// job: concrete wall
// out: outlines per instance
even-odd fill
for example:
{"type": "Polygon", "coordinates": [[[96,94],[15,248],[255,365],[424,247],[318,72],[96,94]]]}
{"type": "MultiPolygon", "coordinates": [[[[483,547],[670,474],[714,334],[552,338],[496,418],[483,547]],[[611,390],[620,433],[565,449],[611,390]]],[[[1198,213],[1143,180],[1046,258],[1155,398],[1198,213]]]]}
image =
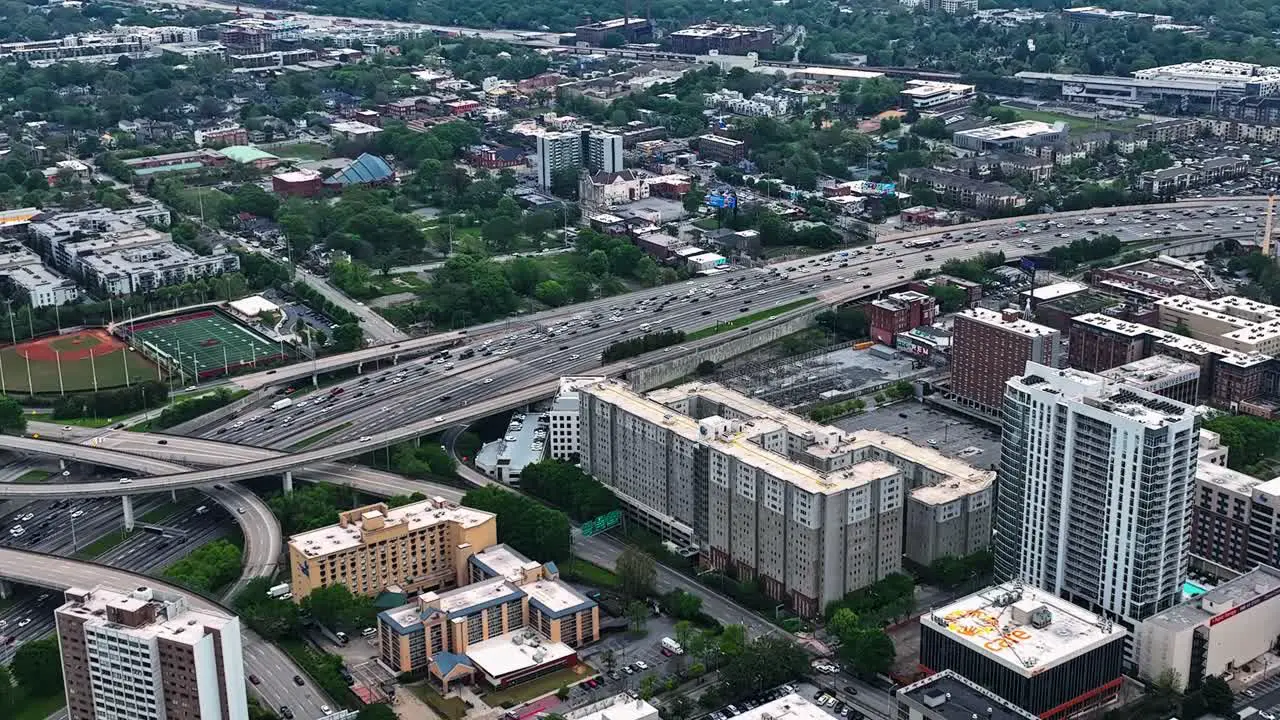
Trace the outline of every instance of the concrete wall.
{"type": "Polygon", "coordinates": [[[204,414],[159,432],[172,435],[184,435],[217,423],[250,406],[272,396],[262,391],[253,392],[209,413],[204,414]]]}
{"type": "Polygon", "coordinates": [[[817,315],[829,309],[820,302],[807,306],[785,320],[763,327],[769,321],[758,321],[750,325],[750,331],[731,330],[706,338],[703,346],[677,357],[659,361],[654,364],[628,370],[625,376],[637,392],[644,392],[694,373],[698,364],[706,360],[719,363],[747,352],[809,327],[817,315]]]}

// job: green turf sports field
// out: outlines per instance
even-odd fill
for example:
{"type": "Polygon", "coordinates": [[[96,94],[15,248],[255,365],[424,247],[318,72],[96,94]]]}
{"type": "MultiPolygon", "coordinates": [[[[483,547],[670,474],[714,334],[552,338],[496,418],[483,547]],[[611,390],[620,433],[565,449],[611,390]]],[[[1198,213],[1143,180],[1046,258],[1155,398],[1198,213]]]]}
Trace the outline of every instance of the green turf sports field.
{"type": "Polygon", "coordinates": [[[232,369],[279,356],[281,349],[280,345],[216,312],[206,311],[190,315],[168,318],[136,325],[132,330],[135,345],[147,345],[153,352],[176,363],[177,355],[181,355],[182,368],[189,377],[195,369],[203,376],[221,374],[225,365],[232,369]]]}

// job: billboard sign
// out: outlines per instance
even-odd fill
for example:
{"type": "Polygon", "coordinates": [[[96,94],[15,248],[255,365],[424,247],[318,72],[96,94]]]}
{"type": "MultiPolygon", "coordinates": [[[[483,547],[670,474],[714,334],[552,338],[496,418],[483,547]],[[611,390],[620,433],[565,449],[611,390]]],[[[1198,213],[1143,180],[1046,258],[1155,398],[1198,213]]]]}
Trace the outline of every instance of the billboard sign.
{"type": "Polygon", "coordinates": [[[863,195],[867,195],[881,197],[893,197],[896,193],[896,183],[878,183],[867,181],[854,181],[847,184],[852,192],[863,195]]]}
{"type": "Polygon", "coordinates": [[[705,200],[705,204],[710,207],[718,209],[732,209],[736,208],[737,200],[736,195],[729,193],[724,194],[720,193],[708,193],[705,200]]]}

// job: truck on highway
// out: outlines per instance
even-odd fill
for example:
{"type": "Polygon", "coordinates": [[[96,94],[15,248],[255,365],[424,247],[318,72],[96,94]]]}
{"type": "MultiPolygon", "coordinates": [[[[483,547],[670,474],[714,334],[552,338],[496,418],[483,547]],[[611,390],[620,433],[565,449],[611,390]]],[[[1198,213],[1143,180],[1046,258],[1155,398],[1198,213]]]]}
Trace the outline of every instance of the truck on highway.
{"type": "Polygon", "coordinates": [[[287,597],[291,594],[291,589],[289,583],[281,583],[268,589],[267,593],[268,597],[280,599],[287,597]]]}
{"type": "Polygon", "coordinates": [[[284,398],[276,401],[271,404],[270,408],[273,412],[282,410],[291,406],[295,403],[291,398],[284,398]]]}

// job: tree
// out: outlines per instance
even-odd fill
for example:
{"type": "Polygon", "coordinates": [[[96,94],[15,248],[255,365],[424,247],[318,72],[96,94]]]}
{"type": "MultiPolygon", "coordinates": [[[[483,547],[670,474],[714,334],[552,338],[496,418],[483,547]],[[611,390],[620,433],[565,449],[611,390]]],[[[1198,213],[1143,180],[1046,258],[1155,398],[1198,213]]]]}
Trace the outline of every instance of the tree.
{"type": "Polygon", "coordinates": [[[551,178],[551,183],[549,189],[554,196],[569,200],[578,201],[579,186],[578,181],[578,169],[571,167],[567,167],[553,171],[551,178]]]}
{"type": "Polygon", "coordinates": [[[498,540],[507,543],[526,556],[543,561],[565,562],[570,556],[570,528],[568,518],[564,513],[545,506],[538,502],[496,487],[489,486],[468,491],[463,498],[462,505],[494,513],[498,516],[498,540]]]}
{"type": "Polygon", "coordinates": [[[611,673],[615,669],[616,663],[616,658],[612,649],[608,649],[604,651],[602,658],[607,672],[611,673]]]}
{"type": "Polygon", "coordinates": [[[705,376],[713,374],[716,370],[717,366],[715,362],[711,360],[703,360],[696,366],[695,373],[700,376],[705,376]]]}
{"type": "Polygon", "coordinates": [[[702,598],[680,589],[674,589],[662,597],[661,603],[664,611],[669,615],[679,620],[694,620],[701,614],[702,598]]]}
{"type": "Polygon", "coordinates": [[[645,629],[650,613],[648,606],[643,601],[637,600],[632,600],[627,607],[627,616],[633,632],[642,633],[645,629]]]}
{"type": "Polygon", "coordinates": [[[1201,689],[1201,693],[1207,710],[1211,713],[1224,717],[1230,717],[1234,702],[1234,695],[1227,682],[1217,675],[1208,675],[1204,679],[1201,689]]]}
{"type": "Polygon", "coordinates": [[[545,280],[537,284],[535,289],[534,296],[540,301],[547,305],[554,307],[558,307],[568,302],[569,297],[566,288],[559,282],[555,280],[545,280]]]}
{"type": "Polygon", "coordinates": [[[1182,697],[1181,688],[1183,683],[1180,674],[1172,668],[1166,668],[1153,682],[1151,688],[1150,701],[1160,712],[1171,712],[1180,704],[1182,697]]]}
{"type": "Polygon", "coordinates": [[[928,293],[938,300],[941,311],[945,313],[955,312],[966,306],[968,302],[968,292],[954,285],[936,283],[928,288],[928,293]]]}
{"type": "Polygon", "coordinates": [[[684,652],[677,656],[677,666],[683,669],[686,658],[689,654],[688,648],[693,644],[694,638],[699,636],[700,632],[688,620],[681,620],[675,624],[674,628],[675,634],[674,638],[684,652]]]}
{"type": "Polygon", "coordinates": [[[357,715],[356,720],[398,720],[398,716],[391,706],[385,703],[377,703],[364,706],[357,715]]]}
{"type": "Polygon", "coordinates": [[[23,413],[23,407],[11,397],[5,396],[0,399],[0,431],[16,434],[21,434],[26,431],[27,421],[23,413]]]}
{"type": "Polygon", "coordinates": [[[361,348],[363,345],[363,330],[358,323],[342,323],[333,332],[333,342],[335,350],[339,352],[347,352],[361,348]]]}
{"type": "Polygon", "coordinates": [[[271,640],[296,634],[300,624],[297,605],[288,599],[269,597],[268,592],[274,581],[269,578],[254,578],[233,599],[232,604],[237,613],[258,633],[271,640]]]}
{"type": "Polygon", "coordinates": [[[365,596],[352,594],[345,585],[338,584],[315,589],[303,600],[303,607],[308,610],[318,623],[333,630],[354,630],[372,625],[375,613],[371,599],[365,596]]]}
{"type": "Polygon", "coordinates": [[[892,641],[884,631],[878,628],[865,628],[853,636],[852,642],[841,645],[841,655],[854,666],[855,671],[864,676],[887,673],[895,661],[896,652],[892,641]]]}
{"type": "Polygon", "coordinates": [[[13,678],[8,666],[0,665],[0,711],[9,717],[16,701],[17,689],[14,684],[13,678]]]}
{"type": "Polygon", "coordinates": [[[62,666],[60,653],[56,638],[51,637],[27,642],[21,645],[15,653],[9,667],[18,684],[30,695],[42,697],[61,692],[63,687],[62,666]]]}
{"type": "Polygon", "coordinates": [[[164,576],[173,580],[179,584],[197,591],[207,593],[215,591],[232,582],[239,576],[241,569],[242,553],[240,548],[225,540],[216,540],[201,547],[164,569],[164,576]]]}
{"type": "Polygon", "coordinates": [[[656,582],[656,564],[653,558],[635,547],[629,546],[622,551],[616,562],[615,571],[619,578],[622,591],[629,597],[637,599],[645,598],[653,592],[656,582]]]}
{"type": "Polygon", "coordinates": [[[741,655],[747,648],[747,638],[745,626],[737,624],[725,626],[719,638],[719,653],[728,660],[741,655]]]}
{"type": "Polygon", "coordinates": [[[567,685],[561,685],[557,690],[555,694],[558,699],[563,701],[569,698],[570,691],[567,685]]]}
{"type": "Polygon", "coordinates": [[[827,621],[827,629],[829,633],[840,639],[842,643],[854,637],[862,628],[860,617],[850,609],[841,607],[827,621]]]}

